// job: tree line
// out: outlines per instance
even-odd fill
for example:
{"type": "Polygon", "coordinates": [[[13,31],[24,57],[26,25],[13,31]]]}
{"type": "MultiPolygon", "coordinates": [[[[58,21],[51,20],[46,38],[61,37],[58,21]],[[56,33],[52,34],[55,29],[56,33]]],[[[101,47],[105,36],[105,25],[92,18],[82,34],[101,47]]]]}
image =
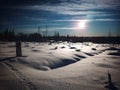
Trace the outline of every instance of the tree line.
{"type": "Polygon", "coordinates": [[[98,36],[94,37],[96,36],[86,37],[70,36],[69,34],[65,36],[60,35],[60,34],[59,32],[55,32],[53,36],[48,36],[47,34],[43,34],[42,36],[42,34],[38,32],[32,33],[23,33],[25,32],[18,33],[16,34],[14,29],[7,29],[3,30],[0,30],[0,41],[21,41],[36,42],[42,42],[51,41],[51,40],[56,42],[59,41],[75,42],[87,42],[100,43],[104,43],[113,44],[111,43],[116,44],[120,44],[120,37],[118,36],[103,36],[99,37],[101,36],[97,37],[98,36]]]}

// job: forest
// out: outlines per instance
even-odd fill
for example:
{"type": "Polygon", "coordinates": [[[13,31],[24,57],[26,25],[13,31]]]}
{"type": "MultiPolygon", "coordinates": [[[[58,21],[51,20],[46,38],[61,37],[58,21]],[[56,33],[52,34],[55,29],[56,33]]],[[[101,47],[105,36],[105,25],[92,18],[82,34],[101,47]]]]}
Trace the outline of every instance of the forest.
{"type": "Polygon", "coordinates": [[[14,29],[4,29],[6,30],[1,30],[0,33],[0,41],[17,41],[32,42],[46,42],[50,41],[55,42],[60,41],[75,42],[88,42],[99,43],[114,44],[120,44],[120,37],[118,36],[110,36],[112,35],[104,36],[87,36],[89,37],[85,36],[86,37],[82,36],[70,36],[68,33],[66,36],[60,35],[60,34],[59,32],[55,32],[53,36],[51,36],[47,35],[47,31],[44,33],[43,34],[38,32],[32,33],[23,33],[25,32],[18,33],[16,34],[14,29]]]}

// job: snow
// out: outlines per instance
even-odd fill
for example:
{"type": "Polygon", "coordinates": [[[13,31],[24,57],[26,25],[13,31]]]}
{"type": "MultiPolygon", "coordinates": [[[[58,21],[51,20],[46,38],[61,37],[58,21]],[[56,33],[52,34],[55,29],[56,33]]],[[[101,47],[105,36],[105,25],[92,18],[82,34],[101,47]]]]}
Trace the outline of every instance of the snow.
{"type": "Polygon", "coordinates": [[[13,41],[12,43],[6,42],[1,42],[0,45],[0,58],[1,62],[6,64],[6,65],[10,66],[14,73],[18,74],[18,76],[23,78],[27,80],[33,87],[32,90],[91,90],[101,90],[101,89],[105,90],[108,88],[104,87],[107,85],[108,81],[108,75],[107,77],[108,71],[109,71],[112,77],[113,82],[117,88],[118,89],[120,89],[120,77],[119,79],[120,71],[120,46],[115,47],[111,47],[110,48],[108,44],[97,44],[89,42],[85,43],[69,43],[65,42],[53,43],[49,44],[49,42],[41,43],[22,42],[22,49],[23,57],[16,57],[15,54],[15,44],[13,41]],[[18,72],[20,73],[15,73],[18,72]]]}

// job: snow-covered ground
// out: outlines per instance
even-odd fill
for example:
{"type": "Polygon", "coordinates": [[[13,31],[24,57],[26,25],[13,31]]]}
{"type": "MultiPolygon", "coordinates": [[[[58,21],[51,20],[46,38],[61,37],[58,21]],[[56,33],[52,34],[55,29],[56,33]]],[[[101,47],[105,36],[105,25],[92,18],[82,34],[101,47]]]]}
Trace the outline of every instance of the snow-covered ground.
{"type": "Polygon", "coordinates": [[[30,86],[31,90],[104,90],[109,89],[108,78],[108,70],[111,75],[113,85],[114,89],[111,90],[119,90],[120,88],[120,77],[119,79],[120,71],[120,46],[113,47],[109,47],[109,45],[105,44],[97,44],[88,42],[86,43],[72,43],[62,42],[52,43],[52,44],[48,42],[44,43],[38,43],[22,42],[22,51],[23,57],[16,57],[15,52],[15,44],[14,42],[10,43],[6,42],[0,42],[0,59],[2,63],[3,63],[10,69],[20,78],[24,81],[26,85],[30,86]]]}

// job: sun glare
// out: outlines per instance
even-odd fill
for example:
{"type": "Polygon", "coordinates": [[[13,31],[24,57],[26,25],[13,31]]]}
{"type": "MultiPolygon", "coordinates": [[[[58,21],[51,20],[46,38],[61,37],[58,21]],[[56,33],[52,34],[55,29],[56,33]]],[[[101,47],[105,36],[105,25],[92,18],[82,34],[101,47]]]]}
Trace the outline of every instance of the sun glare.
{"type": "Polygon", "coordinates": [[[85,29],[86,27],[86,20],[82,20],[78,22],[78,28],[81,29],[85,29]]]}

